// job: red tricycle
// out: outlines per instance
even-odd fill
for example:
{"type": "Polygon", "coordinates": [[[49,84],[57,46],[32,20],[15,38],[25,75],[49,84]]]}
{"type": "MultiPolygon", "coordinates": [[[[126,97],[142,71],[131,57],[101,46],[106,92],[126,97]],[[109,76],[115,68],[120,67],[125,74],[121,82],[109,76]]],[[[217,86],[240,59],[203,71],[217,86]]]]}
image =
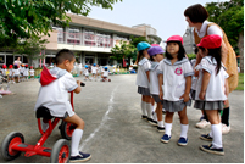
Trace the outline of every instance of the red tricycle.
{"type": "MultiPolygon", "coordinates": [[[[37,144],[33,145],[25,144],[23,134],[22,134],[18,132],[13,132],[7,135],[3,141],[1,145],[1,154],[4,159],[9,161],[14,159],[21,155],[22,152],[26,152],[24,156],[28,157],[36,155],[50,157],[50,162],[53,163],[65,163],[69,161],[69,159],[71,152],[71,148],[70,144],[67,140],[71,140],[72,134],[76,126],[70,123],[67,123],[63,121],[62,122],[59,128],[60,128],[60,132],[63,139],[58,140],[52,148],[43,146],[45,142],[49,137],[52,131],[60,121],[62,119],[60,118],[54,117],[50,115],[50,113],[49,109],[43,106],[40,106],[36,112],[36,116],[38,120],[38,125],[39,131],[42,135],[37,144]],[[41,127],[41,123],[40,118],[47,119],[49,123],[49,127],[44,133],[42,128],[41,127]],[[53,122],[52,118],[54,118],[53,122]]],[[[70,100],[74,112],[73,101],[73,91],[71,91],[71,100],[70,100]]]]}

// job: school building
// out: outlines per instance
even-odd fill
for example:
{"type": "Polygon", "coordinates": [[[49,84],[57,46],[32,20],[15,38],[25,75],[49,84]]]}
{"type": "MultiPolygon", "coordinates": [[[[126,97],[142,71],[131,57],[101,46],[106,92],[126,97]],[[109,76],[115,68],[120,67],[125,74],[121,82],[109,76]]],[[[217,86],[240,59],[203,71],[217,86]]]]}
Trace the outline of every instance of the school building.
{"type": "Polygon", "coordinates": [[[115,47],[115,45],[120,45],[120,40],[129,41],[129,36],[132,35],[135,37],[143,36],[155,42],[156,43],[157,32],[155,28],[152,27],[148,24],[140,24],[136,26],[132,27],[127,27],[113,23],[97,20],[92,18],[86,17],[71,13],[66,14],[71,17],[71,22],[69,23],[69,27],[62,27],[52,26],[53,30],[50,33],[50,37],[46,36],[44,38],[48,39],[49,43],[46,46],[46,50],[42,51],[38,55],[45,55],[45,60],[35,59],[37,60],[30,61],[26,55],[22,54],[13,56],[13,52],[9,51],[0,52],[0,65],[6,64],[8,66],[12,64],[18,58],[16,57],[21,57],[22,63],[28,63],[36,68],[45,65],[47,66],[54,65],[54,61],[56,53],[60,50],[65,48],[73,51],[76,56],[78,62],[83,64],[87,63],[91,64],[95,63],[101,66],[118,64],[116,61],[111,61],[110,57],[112,54],[111,49],[115,47]]]}

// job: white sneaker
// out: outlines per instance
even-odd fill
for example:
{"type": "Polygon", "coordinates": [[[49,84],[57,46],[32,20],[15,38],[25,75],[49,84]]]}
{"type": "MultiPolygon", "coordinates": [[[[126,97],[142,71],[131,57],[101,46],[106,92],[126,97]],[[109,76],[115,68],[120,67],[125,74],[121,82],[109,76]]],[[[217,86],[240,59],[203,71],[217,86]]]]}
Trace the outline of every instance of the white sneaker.
{"type": "Polygon", "coordinates": [[[196,128],[202,128],[200,129],[205,128],[206,128],[208,123],[207,122],[206,120],[202,120],[201,122],[196,123],[196,128]]]}
{"type": "Polygon", "coordinates": [[[223,124],[222,129],[222,134],[228,134],[230,130],[230,125],[228,128],[226,124],[223,124]]]}

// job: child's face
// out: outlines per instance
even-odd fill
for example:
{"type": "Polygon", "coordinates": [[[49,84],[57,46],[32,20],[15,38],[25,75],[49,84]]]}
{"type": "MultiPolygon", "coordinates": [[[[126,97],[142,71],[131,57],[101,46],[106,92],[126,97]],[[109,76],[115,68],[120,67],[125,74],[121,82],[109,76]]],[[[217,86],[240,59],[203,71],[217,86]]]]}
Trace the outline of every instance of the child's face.
{"type": "Polygon", "coordinates": [[[74,66],[75,59],[72,59],[74,60],[70,62],[67,60],[65,61],[65,65],[67,72],[71,72],[74,66]]]}
{"type": "Polygon", "coordinates": [[[167,46],[167,50],[169,54],[174,55],[178,55],[179,47],[180,46],[176,43],[168,43],[167,46]]]}
{"type": "Polygon", "coordinates": [[[145,58],[146,57],[148,59],[150,59],[150,56],[147,51],[149,49],[145,49],[143,52],[145,58]]]}
{"type": "Polygon", "coordinates": [[[159,61],[163,60],[163,54],[158,54],[155,56],[155,60],[158,62],[161,62],[159,61]]]}

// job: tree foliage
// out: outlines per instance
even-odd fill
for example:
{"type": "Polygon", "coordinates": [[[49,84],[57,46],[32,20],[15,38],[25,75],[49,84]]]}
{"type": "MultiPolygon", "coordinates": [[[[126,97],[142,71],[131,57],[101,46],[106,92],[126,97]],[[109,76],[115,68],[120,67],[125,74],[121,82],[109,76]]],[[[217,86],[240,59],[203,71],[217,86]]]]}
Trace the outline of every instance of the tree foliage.
{"type": "Polygon", "coordinates": [[[0,7],[1,10],[0,15],[0,44],[1,48],[18,48],[18,39],[29,39],[36,43],[33,44],[38,44],[40,39],[40,34],[48,35],[52,29],[51,23],[64,25],[66,26],[71,19],[65,13],[69,11],[85,16],[91,11],[91,6],[100,6],[105,9],[112,9],[112,5],[121,0],[59,0],[0,0],[0,7]]]}
{"type": "Polygon", "coordinates": [[[217,23],[224,31],[226,33],[230,43],[233,47],[236,53],[238,54],[239,50],[238,49],[238,44],[239,36],[240,32],[244,30],[244,1],[242,0],[229,0],[231,1],[223,2],[210,2],[206,4],[206,10],[207,10],[209,14],[208,21],[217,23]]]}
{"type": "Polygon", "coordinates": [[[145,37],[134,38],[133,36],[130,36],[130,38],[129,42],[123,40],[120,42],[121,46],[118,45],[114,46],[116,47],[111,49],[112,53],[111,59],[122,63],[123,59],[127,59],[128,61],[128,67],[131,58],[135,61],[136,61],[138,52],[137,47],[138,44],[142,41],[147,41],[145,42],[149,43],[149,39],[148,41],[145,37]]]}

